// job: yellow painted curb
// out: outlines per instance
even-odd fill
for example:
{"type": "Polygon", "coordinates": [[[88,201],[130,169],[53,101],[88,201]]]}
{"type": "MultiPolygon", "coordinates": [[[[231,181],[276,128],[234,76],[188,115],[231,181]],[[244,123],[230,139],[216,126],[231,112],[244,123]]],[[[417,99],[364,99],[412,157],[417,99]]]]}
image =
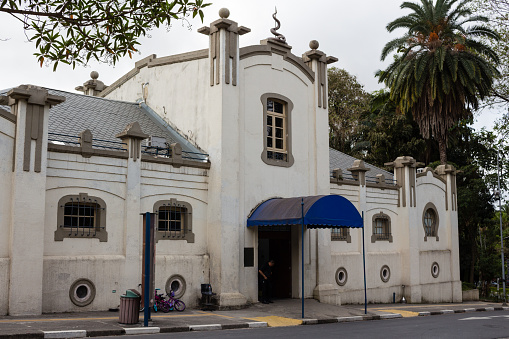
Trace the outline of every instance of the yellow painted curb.
{"type": "Polygon", "coordinates": [[[419,315],[419,313],[418,312],[414,312],[402,310],[392,309],[379,309],[379,311],[384,312],[398,314],[402,315],[402,317],[415,317],[419,315]]]}
{"type": "Polygon", "coordinates": [[[295,326],[302,325],[302,321],[290,318],[281,317],[277,316],[265,316],[267,317],[263,317],[249,318],[248,319],[257,321],[266,322],[269,328],[270,327],[280,327],[295,326]]]}

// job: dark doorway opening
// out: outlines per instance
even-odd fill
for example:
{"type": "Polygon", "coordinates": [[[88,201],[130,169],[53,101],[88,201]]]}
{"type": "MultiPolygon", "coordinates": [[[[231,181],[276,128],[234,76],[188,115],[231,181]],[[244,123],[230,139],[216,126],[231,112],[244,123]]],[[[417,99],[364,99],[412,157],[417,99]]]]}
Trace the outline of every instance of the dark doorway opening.
{"type": "Polygon", "coordinates": [[[291,249],[291,230],[290,226],[266,226],[258,228],[258,262],[260,267],[272,258],[275,262],[273,269],[272,297],[277,299],[284,298],[292,298],[292,272],[291,249]]]}

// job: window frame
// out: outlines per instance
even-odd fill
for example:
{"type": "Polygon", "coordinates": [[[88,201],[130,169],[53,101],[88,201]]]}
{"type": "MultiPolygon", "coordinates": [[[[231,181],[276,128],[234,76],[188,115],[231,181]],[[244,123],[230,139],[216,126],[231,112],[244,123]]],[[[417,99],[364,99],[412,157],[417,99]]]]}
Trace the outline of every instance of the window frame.
{"type": "Polygon", "coordinates": [[[189,243],[194,243],[195,239],[195,235],[192,231],[192,207],[189,203],[172,198],[168,200],[161,200],[156,202],[153,207],[153,210],[155,214],[155,241],[157,242],[160,240],[185,240],[189,243]],[[159,230],[159,209],[164,206],[165,208],[166,206],[182,208],[186,209],[186,212],[181,212],[181,225],[180,230],[178,235],[175,233],[171,237],[171,232],[177,232],[175,231],[167,230],[163,231],[159,230]]]}
{"type": "Polygon", "coordinates": [[[284,167],[291,167],[294,162],[292,151],[292,145],[291,118],[294,105],[290,99],[282,95],[275,93],[265,93],[260,98],[263,108],[263,150],[261,156],[263,162],[269,165],[284,167]],[[270,99],[283,104],[283,148],[287,156],[287,160],[281,160],[273,159],[268,157],[268,152],[275,150],[275,144],[270,149],[267,145],[268,132],[267,131],[267,118],[269,114],[267,110],[267,101],[270,99]]]}
{"type": "Polygon", "coordinates": [[[438,231],[439,227],[439,214],[437,210],[435,205],[431,202],[428,202],[424,208],[422,215],[422,222],[424,233],[424,241],[427,241],[428,238],[436,238],[436,241],[439,241],[438,231]],[[427,229],[430,227],[426,225],[426,214],[428,211],[432,211],[434,215],[435,218],[433,224],[430,226],[431,230],[430,234],[428,234],[427,229]]]}
{"type": "Polygon", "coordinates": [[[392,230],[391,223],[391,218],[386,214],[381,211],[373,216],[372,219],[372,231],[371,242],[374,243],[377,241],[387,241],[392,244],[393,240],[392,230]],[[376,224],[377,220],[386,220],[386,225],[382,227],[386,228],[384,233],[375,233],[376,229],[378,228],[376,224]]]}
{"type": "Polygon", "coordinates": [[[338,227],[336,228],[331,228],[331,241],[346,241],[347,243],[351,243],[351,241],[350,228],[346,227],[338,227]]]}
{"type": "MultiPolygon", "coordinates": [[[[57,209],[57,229],[54,233],[54,241],[63,241],[64,238],[75,238],[84,239],[88,238],[93,239],[99,239],[100,242],[107,242],[108,238],[108,234],[106,230],[106,204],[103,199],[95,196],[90,196],[86,193],[80,193],[76,195],[67,195],[59,199],[57,209]],[[65,208],[68,203],[83,202],[87,204],[96,204],[98,207],[94,209],[95,214],[94,217],[94,227],[89,227],[66,227],[65,222],[65,217],[70,215],[65,213],[65,208]]],[[[78,218],[80,217],[78,212],[78,218]]]]}

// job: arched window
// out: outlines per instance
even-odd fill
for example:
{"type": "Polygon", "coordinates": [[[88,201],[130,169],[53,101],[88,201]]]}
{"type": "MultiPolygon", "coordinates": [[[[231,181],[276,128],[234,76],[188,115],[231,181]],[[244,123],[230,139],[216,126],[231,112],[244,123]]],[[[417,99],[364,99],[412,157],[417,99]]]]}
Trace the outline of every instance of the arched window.
{"type": "Polygon", "coordinates": [[[386,241],[393,242],[393,237],[391,231],[391,222],[390,217],[382,212],[373,216],[372,223],[372,231],[371,242],[373,243],[377,241],[386,241]]]}
{"type": "Polygon", "coordinates": [[[177,199],[169,199],[171,200],[158,201],[154,206],[154,211],[156,215],[156,236],[155,234],[156,241],[163,240],[185,240],[189,243],[194,243],[194,233],[192,233],[192,208],[190,204],[186,202],[175,200],[177,199]]]}
{"type": "Polygon", "coordinates": [[[104,201],[97,197],[89,196],[85,192],[78,195],[68,195],[61,198],[58,203],[57,222],[57,229],[54,234],[54,241],[63,241],[64,238],[96,238],[103,242],[107,242],[106,221],[106,205],[104,201]]]}
{"type": "Polygon", "coordinates": [[[291,149],[292,144],[291,139],[291,112],[293,108],[293,103],[287,98],[281,95],[274,93],[268,93],[261,96],[261,101],[263,105],[264,133],[264,148],[261,156],[263,161],[267,164],[277,166],[288,167],[292,166],[294,161],[291,149]]]}
{"type": "Polygon", "coordinates": [[[425,206],[422,219],[425,234],[424,241],[427,241],[427,237],[435,237],[438,242],[439,239],[438,234],[439,220],[439,216],[436,208],[434,204],[430,202],[425,206]]]}

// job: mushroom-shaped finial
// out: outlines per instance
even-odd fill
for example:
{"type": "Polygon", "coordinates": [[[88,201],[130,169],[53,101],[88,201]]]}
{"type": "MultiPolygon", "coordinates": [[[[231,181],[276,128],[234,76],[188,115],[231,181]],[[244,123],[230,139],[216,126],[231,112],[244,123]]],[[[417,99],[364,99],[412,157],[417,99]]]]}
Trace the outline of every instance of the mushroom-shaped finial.
{"type": "Polygon", "coordinates": [[[228,18],[230,14],[230,11],[226,8],[221,8],[219,11],[219,16],[224,19],[228,18]]]}
{"type": "Polygon", "coordinates": [[[309,43],[309,47],[314,50],[318,49],[319,45],[319,42],[316,40],[311,40],[309,43]]]}
{"type": "Polygon", "coordinates": [[[100,74],[96,71],[92,71],[90,74],[90,77],[94,80],[98,79],[99,75],[100,74]]]}

